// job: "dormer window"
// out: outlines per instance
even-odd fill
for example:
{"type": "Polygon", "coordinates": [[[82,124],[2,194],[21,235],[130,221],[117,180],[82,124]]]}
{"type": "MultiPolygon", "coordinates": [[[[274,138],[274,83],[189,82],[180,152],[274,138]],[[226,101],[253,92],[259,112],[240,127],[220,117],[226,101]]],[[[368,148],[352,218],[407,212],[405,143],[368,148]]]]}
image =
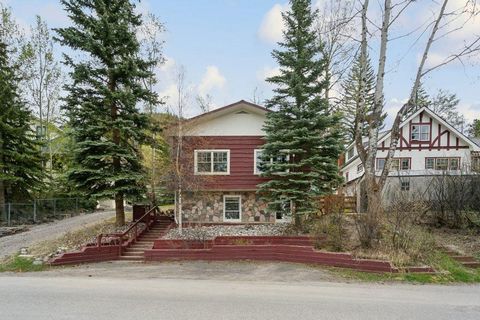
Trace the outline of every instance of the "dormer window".
{"type": "Polygon", "coordinates": [[[431,125],[427,124],[422,125],[416,124],[417,125],[412,125],[411,130],[411,140],[414,141],[430,141],[430,126],[431,125]]]}

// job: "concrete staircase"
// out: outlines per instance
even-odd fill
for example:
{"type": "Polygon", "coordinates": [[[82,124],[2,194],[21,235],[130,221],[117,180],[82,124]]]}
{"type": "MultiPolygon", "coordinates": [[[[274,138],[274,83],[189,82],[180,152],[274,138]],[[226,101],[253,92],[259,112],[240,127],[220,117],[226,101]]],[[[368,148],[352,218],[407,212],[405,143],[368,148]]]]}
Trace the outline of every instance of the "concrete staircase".
{"type": "Polygon", "coordinates": [[[134,261],[144,261],[144,254],[145,250],[153,248],[154,241],[164,235],[168,228],[173,222],[169,217],[162,216],[152,226],[150,230],[146,231],[138,238],[136,242],[132,243],[129,247],[127,247],[119,258],[119,260],[134,261]]]}

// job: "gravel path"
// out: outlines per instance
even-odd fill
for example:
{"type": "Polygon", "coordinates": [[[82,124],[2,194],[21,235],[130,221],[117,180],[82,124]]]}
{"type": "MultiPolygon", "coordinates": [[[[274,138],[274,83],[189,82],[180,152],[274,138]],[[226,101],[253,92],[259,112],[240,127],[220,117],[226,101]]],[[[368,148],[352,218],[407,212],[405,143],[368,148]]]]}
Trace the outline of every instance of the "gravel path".
{"type": "Polygon", "coordinates": [[[109,218],[114,217],[115,213],[114,211],[104,211],[83,215],[81,215],[50,223],[32,226],[29,231],[0,238],[0,260],[7,256],[14,254],[19,251],[23,247],[29,247],[38,242],[57,238],[58,237],[67,232],[82,228],[109,218]]]}

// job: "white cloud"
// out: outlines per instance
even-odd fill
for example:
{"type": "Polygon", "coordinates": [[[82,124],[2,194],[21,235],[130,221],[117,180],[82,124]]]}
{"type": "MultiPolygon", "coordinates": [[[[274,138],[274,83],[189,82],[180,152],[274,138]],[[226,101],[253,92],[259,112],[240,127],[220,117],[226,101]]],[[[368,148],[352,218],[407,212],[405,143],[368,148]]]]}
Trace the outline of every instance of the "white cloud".
{"type": "Polygon", "coordinates": [[[210,90],[215,89],[220,89],[224,87],[226,80],[224,76],[220,72],[217,66],[208,66],[206,71],[198,87],[198,92],[202,95],[206,95],[210,90]]]}
{"type": "Polygon", "coordinates": [[[258,36],[263,40],[269,43],[275,43],[281,41],[283,36],[284,24],[283,19],[281,13],[288,10],[289,6],[287,2],[287,4],[275,4],[265,15],[258,31],[258,36]]]}
{"type": "Polygon", "coordinates": [[[474,119],[480,119],[480,105],[476,105],[463,103],[460,103],[457,108],[460,114],[463,114],[468,123],[473,122],[474,119]]]}
{"type": "MultiPolygon", "coordinates": [[[[425,67],[426,69],[437,66],[442,63],[447,59],[447,56],[446,55],[439,52],[435,52],[431,51],[432,52],[429,52],[427,59],[425,63],[425,67]]],[[[418,56],[418,62],[420,62],[422,58],[422,56],[420,53],[418,56]]]]}
{"type": "Polygon", "coordinates": [[[178,93],[176,84],[172,83],[168,85],[163,89],[163,90],[158,93],[160,98],[162,98],[165,103],[166,107],[172,106],[178,99],[178,93]]]}
{"type": "Polygon", "coordinates": [[[257,80],[260,81],[264,81],[268,78],[275,76],[280,75],[280,68],[278,67],[264,67],[264,68],[258,71],[257,74],[257,80]]]}

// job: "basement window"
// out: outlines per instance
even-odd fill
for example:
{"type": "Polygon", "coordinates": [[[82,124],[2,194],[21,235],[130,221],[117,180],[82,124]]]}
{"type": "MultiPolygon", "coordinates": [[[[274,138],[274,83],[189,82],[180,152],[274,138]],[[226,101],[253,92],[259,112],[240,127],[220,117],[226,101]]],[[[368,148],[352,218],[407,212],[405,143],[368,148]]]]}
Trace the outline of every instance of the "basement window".
{"type": "Polygon", "coordinates": [[[401,184],[401,191],[409,191],[410,189],[410,181],[402,181],[401,184]]]}
{"type": "Polygon", "coordinates": [[[233,195],[225,195],[224,198],[224,221],[241,221],[241,196],[233,195]]]}

